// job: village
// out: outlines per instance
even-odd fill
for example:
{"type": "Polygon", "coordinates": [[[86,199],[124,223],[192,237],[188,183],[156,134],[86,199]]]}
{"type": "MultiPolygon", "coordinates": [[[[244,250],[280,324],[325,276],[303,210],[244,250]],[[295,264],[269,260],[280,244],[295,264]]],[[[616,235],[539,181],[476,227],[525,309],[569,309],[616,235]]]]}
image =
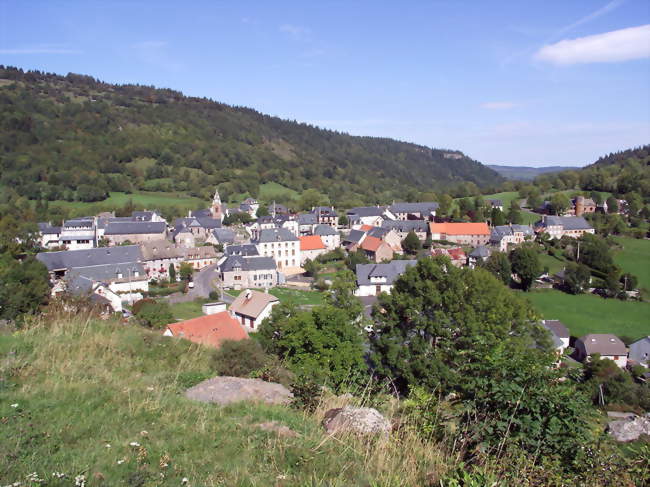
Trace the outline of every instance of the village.
{"type": "MultiPolygon", "coordinates": [[[[577,195],[562,216],[546,214],[548,202],[539,211],[542,218],[533,225],[514,224],[494,225],[490,222],[453,222],[437,217],[438,202],[395,202],[391,205],[356,207],[340,213],[332,206],[313,207],[309,212],[293,213],[283,205],[272,202],[263,213],[256,199],[246,198],[240,205],[228,208],[216,190],[209,209],[189,212],[186,217],[167,222],[158,211],[133,211],[132,216],[120,217],[107,213],[64,221],[61,226],[39,223],[41,252],[37,257],[49,270],[53,296],[73,296],[90,301],[107,316],[118,313],[130,318],[139,305],[156,297],[171,304],[195,302],[201,308],[201,316],[171,321],[161,328],[165,336],[178,337],[217,348],[225,341],[247,339],[271,313],[272,308],[280,302],[278,290],[313,295],[331,285],[336,271],[319,277],[314,269],[347,258],[355,275],[356,294],[362,302],[369,322],[364,330],[372,335],[372,311],[381,293],[390,293],[396,280],[421,258],[444,256],[456,267],[474,267],[483,265],[494,252],[508,252],[526,243],[541,240],[577,239],[595,231],[583,215],[609,210],[591,199],[577,195]]],[[[594,333],[571,337],[567,325],[556,319],[545,319],[540,322],[549,332],[558,355],[558,361],[585,361],[595,355],[610,359],[623,369],[634,365],[649,366],[650,336],[627,345],[613,333],[594,333]]],[[[545,287],[563,286],[564,270],[554,273],[544,273],[535,279],[534,286],[545,287]]],[[[497,199],[489,199],[484,202],[492,210],[503,212],[503,202],[497,199]]],[[[631,297],[637,291],[626,291],[631,297]]]]}

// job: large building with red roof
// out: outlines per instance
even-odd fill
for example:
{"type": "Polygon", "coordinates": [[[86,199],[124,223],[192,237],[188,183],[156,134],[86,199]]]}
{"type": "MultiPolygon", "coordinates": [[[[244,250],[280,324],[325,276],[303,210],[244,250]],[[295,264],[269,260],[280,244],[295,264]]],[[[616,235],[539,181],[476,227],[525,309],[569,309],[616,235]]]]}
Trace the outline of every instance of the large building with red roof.
{"type": "Polygon", "coordinates": [[[241,340],[248,339],[248,334],[242,325],[227,311],[221,312],[200,317],[167,325],[166,329],[163,335],[172,337],[183,338],[193,342],[217,348],[219,348],[224,341],[231,340],[241,340]]]}
{"type": "Polygon", "coordinates": [[[429,226],[432,240],[444,240],[462,245],[469,245],[474,247],[485,245],[489,242],[491,231],[486,223],[448,223],[430,223],[429,226]]]}

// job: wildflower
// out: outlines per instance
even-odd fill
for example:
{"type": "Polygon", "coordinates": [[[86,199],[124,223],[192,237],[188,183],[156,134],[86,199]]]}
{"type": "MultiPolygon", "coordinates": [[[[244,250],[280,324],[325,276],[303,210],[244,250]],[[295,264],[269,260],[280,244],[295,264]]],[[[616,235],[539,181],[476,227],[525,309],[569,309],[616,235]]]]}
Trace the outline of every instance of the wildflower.
{"type": "Polygon", "coordinates": [[[149,391],[153,391],[154,389],[155,388],[150,386],[146,388],[148,392],[149,391]]]}
{"type": "Polygon", "coordinates": [[[75,487],[85,487],[86,485],[86,479],[85,475],[77,475],[75,478],[75,487]]]}
{"type": "Polygon", "coordinates": [[[52,475],[53,477],[59,479],[65,478],[65,474],[61,472],[56,471],[52,473],[52,475]]]}
{"type": "Polygon", "coordinates": [[[14,403],[10,405],[12,408],[16,408],[20,405],[18,403],[14,403]]]}
{"type": "Polygon", "coordinates": [[[136,447],[140,447],[140,444],[139,443],[134,441],[135,442],[131,442],[130,441],[129,446],[136,447]]]}
{"type": "Polygon", "coordinates": [[[287,478],[286,475],[282,474],[281,474],[277,476],[276,479],[281,480],[283,480],[287,478]]]}
{"type": "Polygon", "coordinates": [[[44,481],[43,479],[39,478],[37,472],[32,472],[26,476],[26,480],[30,482],[41,483],[44,481]]]}
{"type": "Polygon", "coordinates": [[[181,484],[183,484],[183,485],[188,483],[189,481],[190,480],[186,477],[185,477],[181,480],[181,484]]]}
{"type": "Polygon", "coordinates": [[[120,465],[124,463],[126,461],[123,459],[119,459],[121,460],[117,460],[117,464],[120,465]]]}
{"type": "Polygon", "coordinates": [[[106,448],[111,448],[111,444],[107,443],[105,445],[106,448]]]}
{"type": "Polygon", "coordinates": [[[143,436],[147,436],[148,434],[149,433],[145,430],[144,430],[140,432],[140,435],[143,436]]]}

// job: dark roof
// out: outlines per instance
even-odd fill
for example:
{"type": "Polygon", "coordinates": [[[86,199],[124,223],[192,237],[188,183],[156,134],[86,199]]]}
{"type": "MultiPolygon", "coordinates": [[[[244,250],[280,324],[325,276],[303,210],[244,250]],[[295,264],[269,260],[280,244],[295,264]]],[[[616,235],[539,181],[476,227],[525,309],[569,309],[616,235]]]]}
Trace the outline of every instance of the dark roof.
{"type": "Polygon", "coordinates": [[[368,236],[374,237],[379,239],[383,239],[391,230],[390,228],[376,227],[374,227],[367,231],[368,236]]]}
{"type": "Polygon", "coordinates": [[[272,204],[268,205],[268,210],[271,215],[275,209],[275,213],[288,213],[288,211],[287,207],[281,204],[275,203],[276,204],[272,204]]]}
{"type": "Polygon", "coordinates": [[[356,269],[357,285],[369,285],[373,284],[370,279],[372,277],[386,277],[386,282],[381,284],[392,284],[400,275],[406,271],[407,267],[414,266],[417,264],[417,260],[394,260],[388,263],[372,264],[357,264],[356,269]]]}
{"type": "Polygon", "coordinates": [[[51,252],[45,252],[37,254],[37,259],[43,263],[50,271],[92,266],[101,265],[113,265],[121,263],[136,262],[141,261],[140,247],[137,245],[130,245],[126,246],[107,247],[79,250],[74,250],[51,252]]]}
{"type": "Polygon", "coordinates": [[[344,238],[344,241],[348,242],[359,243],[366,233],[360,230],[351,230],[349,234],[349,235],[344,238]]]}
{"type": "Polygon", "coordinates": [[[318,223],[317,219],[317,215],[313,213],[308,213],[304,214],[298,214],[297,216],[297,220],[300,225],[314,225],[318,223]]]}
{"type": "Polygon", "coordinates": [[[206,229],[212,229],[219,228],[223,225],[222,224],[221,220],[210,217],[197,217],[196,219],[200,226],[201,226],[206,229]]]}
{"type": "Polygon", "coordinates": [[[229,255],[257,256],[259,254],[258,250],[256,246],[252,244],[245,244],[241,245],[230,245],[225,248],[225,254],[229,255]]]}
{"type": "Polygon", "coordinates": [[[135,220],[142,221],[151,221],[153,217],[156,212],[152,211],[134,211],[132,212],[132,216],[135,220]]]}
{"type": "Polygon", "coordinates": [[[487,258],[491,255],[491,251],[486,246],[480,245],[474,249],[469,255],[469,257],[478,258],[487,258]]]}
{"type": "Polygon", "coordinates": [[[275,261],[272,257],[246,257],[234,255],[226,258],[226,259],[220,266],[221,272],[230,272],[239,267],[242,271],[269,270],[276,270],[277,267],[275,261]]]}
{"type": "Polygon", "coordinates": [[[503,206],[503,204],[502,200],[498,199],[487,199],[487,200],[491,205],[491,206],[495,207],[499,206],[503,206]]]}
{"type": "Polygon", "coordinates": [[[541,226],[562,226],[564,230],[587,230],[593,228],[583,217],[573,216],[561,217],[563,216],[546,216],[544,220],[541,222],[541,226]]]}
{"type": "Polygon", "coordinates": [[[56,226],[52,226],[50,223],[46,223],[42,222],[37,224],[39,225],[38,226],[40,233],[44,235],[49,234],[60,234],[61,230],[61,227],[56,226]]]}
{"type": "Polygon", "coordinates": [[[127,281],[131,278],[132,279],[142,278],[146,279],[146,273],[142,265],[138,263],[131,262],[127,263],[112,264],[89,266],[70,269],[65,278],[74,281],[81,277],[85,278],[94,282],[109,282],[118,278],[118,275],[123,276],[118,279],[127,281]]]}
{"type": "Polygon", "coordinates": [[[334,217],[338,215],[334,208],[333,207],[323,206],[317,206],[312,209],[311,213],[313,213],[319,215],[330,216],[334,217]]]}
{"type": "Polygon", "coordinates": [[[625,344],[616,336],[612,334],[588,334],[578,339],[584,344],[587,355],[591,355],[597,353],[601,355],[611,356],[614,355],[627,355],[627,350],[625,344]]]}
{"type": "Polygon", "coordinates": [[[557,320],[543,320],[542,325],[550,331],[554,335],[560,338],[569,338],[570,334],[568,328],[561,321],[557,320]]]}
{"type": "Polygon", "coordinates": [[[212,217],[212,213],[210,209],[204,209],[202,210],[193,211],[189,214],[193,217],[198,218],[210,218],[212,217]]]}
{"type": "Polygon", "coordinates": [[[408,213],[415,214],[413,213],[425,214],[429,214],[436,211],[440,205],[436,202],[416,202],[412,203],[408,202],[399,202],[397,203],[393,203],[390,207],[389,205],[389,210],[394,213],[408,213]]]}
{"type": "Polygon", "coordinates": [[[315,227],[313,231],[314,235],[322,236],[333,235],[338,235],[338,232],[333,228],[329,225],[320,224],[315,227]]]}
{"type": "Polygon", "coordinates": [[[275,228],[271,229],[261,229],[259,235],[257,243],[267,243],[281,241],[298,241],[299,239],[291,232],[285,228],[275,228]]]}
{"type": "Polygon", "coordinates": [[[217,228],[212,231],[212,233],[219,243],[223,244],[224,243],[234,243],[235,239],[235,232],[227,228],[217,228]]]}
{"type": "Polygon", "coordinates": [[[407,220],[403,221],[397,220],[386,220],[382,222],[382,227],[388,229],[394,229],[400,232],[408,232],[412,231],[419,232],[428,232],[428,223],[424,220],[407,220]]]}
{"type": "Polygon", "coordinates": [[[161,234],[165,232],[167,227],[165,222],[133,221],[127,222],[109,222],[103,234],[108,235],[140,234],[161,234]]]}
{"type": "Polygon", "coordinates": [[[502,225],[493,227],[491,231],[490,240],[492,242],[500,242],[504,236],[509,236],[519,232],[524,233],[524,235],[532,236],[534,232],[531,226],[525,225],[520,225],[514,224],[512,225],[502,225]]]}
{"type": "Polygon", "coordinates": [[[66,220],[63,225],[64,228],[74,228],[89,227],[93,227],[95,222],[94,218],[80,218],[76,219],[66,220]]]}
{"type": "Polygon", "coordinates": [[[648,364],[650,361],[650,335],[640,339],[633,343],[629,347],[629,359],[639,363],[643,362],[648,364]]]}
{"type": "Polygon", "coordinates": [[[349,215],[355,215],[359,217],[382,216],[386,210],[386,206],[373,206],[369,207],[356,207],[351,209],[346,213],[349,215]]]}

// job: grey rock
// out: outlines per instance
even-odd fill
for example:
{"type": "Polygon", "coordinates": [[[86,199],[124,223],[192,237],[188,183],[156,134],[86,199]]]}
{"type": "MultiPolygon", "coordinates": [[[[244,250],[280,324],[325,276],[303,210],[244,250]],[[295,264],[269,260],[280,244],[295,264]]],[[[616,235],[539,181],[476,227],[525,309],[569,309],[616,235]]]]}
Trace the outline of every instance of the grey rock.
{"type": "Polygon", "coordinates": [[[345,433],[366,434],[388,434],[391,429],[391,423],[374,408],[359,408],[346,406],[346,407],[332,409],[326,412],[323,422],[323,426],[329,434],[345,433]]]}
{"type": "Polygon", "coordinates": [[[650,413],[644,416],[636,417],[630,421],[629,419],[612,421],[608,423],[608,432],[617,442],[628,442],[637,440],[642,435],[650,435],[650,413]]]}
{"type": "Polygon", "coordinates": [[[213,403],[224,405],[242,401],[261,402],[269,404],[289,404],[293,395],[287,388],[280,384],[260,380],[234,377],[216,377],[199,383],[186,391],[185,396],[190,399],[202,402],[213,403]]]}

